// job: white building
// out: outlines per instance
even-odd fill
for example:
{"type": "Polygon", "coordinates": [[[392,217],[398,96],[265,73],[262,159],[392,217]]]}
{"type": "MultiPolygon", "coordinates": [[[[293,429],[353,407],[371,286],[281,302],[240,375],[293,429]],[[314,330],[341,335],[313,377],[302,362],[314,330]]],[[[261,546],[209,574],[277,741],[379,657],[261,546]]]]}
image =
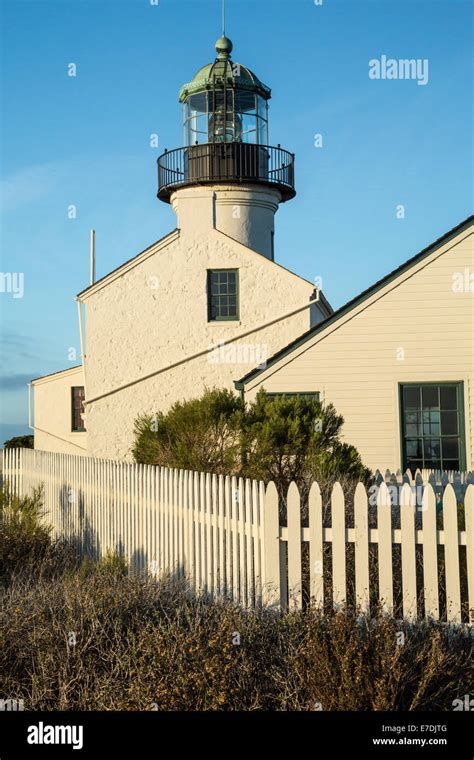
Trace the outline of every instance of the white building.
{"type": "Polygon", "coordinates": [[[336,312],[313,284],[274,262],[274,216],[280,204],[294,197],[294,155],[268,145],[268,101],[272,93],[249,69],[231,60],[232,43],[224,36],[217,41],[215,62],[203,67],[179,93],[183,108],[184,146],[158,158],[160,200],[171,203],[177,217],[177,228],[79,294],[84,330],[83,365],[34,380],[35,446],[40,449],[112,458],[129,457],[137,415],[167,409],[177,400],[198,397],[206,387],[236,387],[248,400],[262,387],[269,393],[318,394],[326,402],[332,402],[345,419],[343,436],[358,449],[365,464],[372,468],[423,467],[453,469],[474,469],[474,278],[473,241],[474,217],[469,218],[336,312]]]}
{"type": "Polygon", "coordinates": [[[176,400],[199,396],[205,387],[225,386],[232,390],[234,380],[332,313],[331,307],[315,285],[276,263],[273,255],[274,217],[280,204],[294,197],[294,154],[268,145],[268,102],[272,93],[248,68],[231,60],[232,43],[224,36],[216,43],[217,59],[198,71],[192,82],[181,88],[179,99],[183,106],[185,145],[158,158],[159,180],[158,198],[171,204],[177,216],[177,228],[79,294],[86,334],[83,365],[34,380],[35,446],[39,449],[114,458],[128,457],[133,441],[133,424],[138,414],[168,409],[176,400]],[[80,413],[85,400],[85,414],[80,413]]]}

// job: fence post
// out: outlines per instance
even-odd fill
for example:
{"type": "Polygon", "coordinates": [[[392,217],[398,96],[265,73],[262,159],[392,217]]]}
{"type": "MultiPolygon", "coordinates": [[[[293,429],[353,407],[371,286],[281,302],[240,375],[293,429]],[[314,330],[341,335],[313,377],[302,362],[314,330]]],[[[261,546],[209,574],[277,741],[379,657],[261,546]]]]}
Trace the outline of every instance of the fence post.
{"type": "Polygon", "coordinates": [[[277,490],[274,483],[270,482],[267,487],[262,518],[263,518],[263,586],[262,591],[263,603],[271,607],[276,607],[281,605],[280,571],[279,507],[277,490]]]}

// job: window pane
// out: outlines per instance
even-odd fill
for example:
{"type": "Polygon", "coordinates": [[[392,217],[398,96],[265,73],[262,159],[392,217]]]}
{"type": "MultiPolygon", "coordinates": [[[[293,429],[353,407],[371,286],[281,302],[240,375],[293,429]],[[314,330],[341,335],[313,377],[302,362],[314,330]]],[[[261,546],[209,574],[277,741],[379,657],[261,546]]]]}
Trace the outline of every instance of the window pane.
{"type": "Polygon", "coordinates": [[[443,459],[443,469],[448,470],[455,470],[459,471],[460,469],[460,463],[459,459],[448,460],[444,459],[443,459]]]}
{"type": "Polygon", "coordinates": [[[441,444],[439,439],[430,438],[424,440],[424,455],[425,459],[439,459],[441,455],[441,444]]]}
{"type": "Polygon", "coordinates": [[[443,458],[458,458],[459,454],[458,444],[458,440],[455,436],[451,438],[442,438],[442,446],[443,458]]]}
{"type": "Polygon", "coordinates": [[[439,386],[424,386],[422,389],[422,405],[424,409],[439,408],[439,386]]]}
{"type": "Polygon", "coordinates": [[[439,459],[425,459],[424,462],[423,467],[427,469],[435,469],[437,470],[442,469],[441,460],[439,459]]]}
{"type": "Polygon", "coordinates": [[[411,458],[413,457],[417,458],[422,456],[422,441],[419,439],[407,439],[406,446],[407,456],[411,458]]]}
{"type": "Polygon", "coordinates": [[[440,386],[441,407],[442,409],[455,410],[457,409],[457,392],[456,386],[440,386]]]}
{"type": "Polygon", "coordinates": [[[405,408],[409,409],[414,408],[420,408],[420,388],[416,386],[406,386],[404,389],[404,404],[405,408]]]}
{"type": "Polygon", "coordinates": [[[443,411],[441,414],[441,432],[443,436],[449,434],[453,435],[458,433],[458,427],[457,412],[443,411]]]}

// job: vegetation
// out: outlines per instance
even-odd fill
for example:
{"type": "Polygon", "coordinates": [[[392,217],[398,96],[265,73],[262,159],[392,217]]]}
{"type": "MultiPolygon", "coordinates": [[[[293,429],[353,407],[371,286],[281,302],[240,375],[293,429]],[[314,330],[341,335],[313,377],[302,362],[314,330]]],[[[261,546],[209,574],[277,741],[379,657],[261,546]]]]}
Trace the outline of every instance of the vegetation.
{"type": "Polygon", "coordinates": [[[239,465],[239,438],[240,418],[243,411],[243,404],[234,394],[227,390],[207,390],[201,398],[175,403],[167,414],[145,415],[139,417],[135,424],[135,444],[133,450],[134,457],[137,462],[147,464],[156,464],[168,467],[210,472],[218,474],[229,474],[235,472],[239,465]]]}
{"type": "Polygon", "coordinates": [[[280,615],[266,610],[246,611],[229,602],[213,602],[192,595],[183,583],[170,577],[159,580],[128,573],[123,558],[110,554],[98,562],[82,561],[64,544],[52,541],[49,531],[41,526],[41,494],[20,501],[3,492],[0,537],[0,695],[22,700],[28,710],[451,710],[454,700],[474,692],[472,640],[461,630],[438,623],[408,625],[378,614],[371,621],[348,609],[323,615],[314,609],[280,615]]]}
{"type": "Polygon", "coordinates": [[[8,449],[13,448],[34,448],[34,435],[23,435],[14,437],[4,442],[4,448],[8,449]]]}
{"type": "Polygon", "coordinates": [[[141,416],[136,422],[133,454],[136,462],[222,474],[232,474],[268,481],[273,480],[282,496],[293,479],[304,491],[314,479],[329,489],[337,479],[344,478],[349,481],[368,480],[371,472],[364,467],[356,448],[340,440],[343,417],[337,413],[332,404],[325,405],[317,399],[306,397],[285,397],[270,399],[264,390],[260,390],[254,401],[246,405],[228,390],[206,390],[201,398],[175,403],[168,413],[141,416]]]}
{"type": "Polygon", "coordinates": [[[19,498],[11,494],[7,487],[3,487],[0,491],[0,584],[8,584],[12,577],[21,573],[30,573],[39,569],[42,573],[57,570],[59,557],[56,545],[50,541],[50,529],[41,522],[42,509],[42,490],[34,491],[33,496],[19,498]]]}

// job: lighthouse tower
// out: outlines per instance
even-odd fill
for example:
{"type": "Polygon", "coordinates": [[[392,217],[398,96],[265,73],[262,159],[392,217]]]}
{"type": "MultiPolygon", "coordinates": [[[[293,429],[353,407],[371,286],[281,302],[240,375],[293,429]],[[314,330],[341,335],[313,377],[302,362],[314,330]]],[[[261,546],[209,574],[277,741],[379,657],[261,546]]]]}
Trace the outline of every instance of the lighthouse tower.
{"type": "Polygon", "coordinates": [[[183,147],[165,152],[158,160],[158,199],[172,204],[182,233],[203,234],[210,228],[215,228],[273,261],[274,217],[280,203],[294,198],[294,155],[278,146],[270,146],[268,138],[268,105],[272,91],[247,67],[232,60],[232,41],[223,35],[216,43],[216,57],[214,62],[199,69],[192,81],[181,88],[179,97],[183,110],[183,147]]]}

